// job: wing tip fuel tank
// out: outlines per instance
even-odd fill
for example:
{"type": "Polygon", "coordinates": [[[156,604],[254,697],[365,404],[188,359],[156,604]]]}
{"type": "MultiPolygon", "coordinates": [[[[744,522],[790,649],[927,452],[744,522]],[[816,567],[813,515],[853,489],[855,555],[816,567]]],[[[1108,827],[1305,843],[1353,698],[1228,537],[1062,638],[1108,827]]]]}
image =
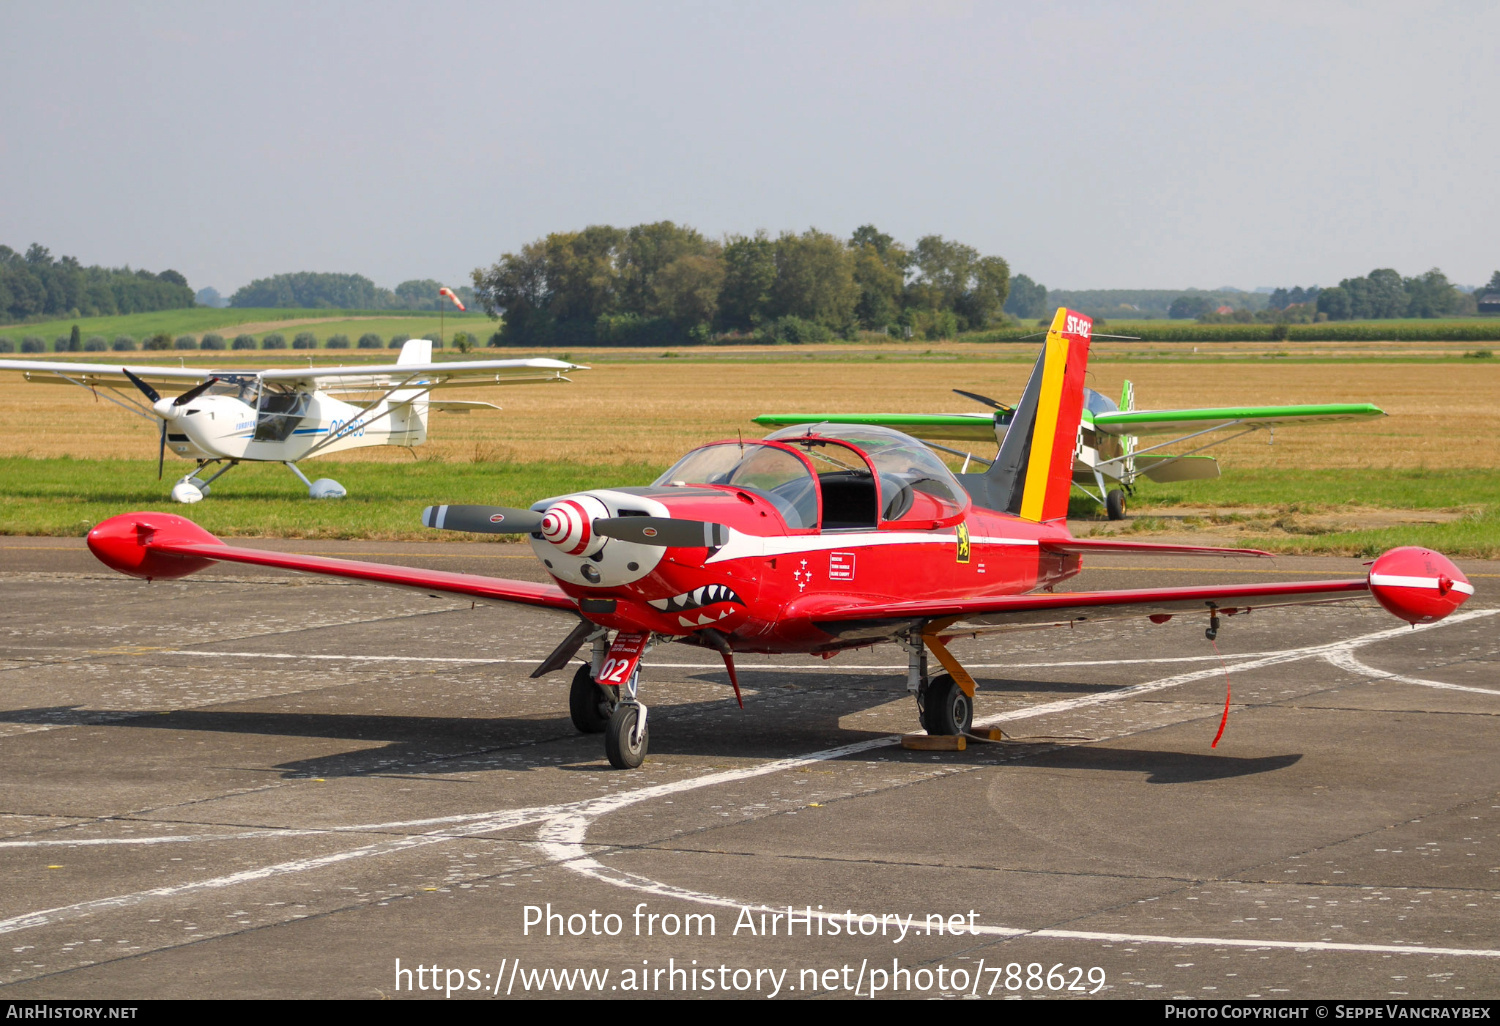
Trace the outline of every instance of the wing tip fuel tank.
{"type": "Polygon", "coordinates": [[[117,515],[98,524],[88,534],[87,543],[90,550],[101,562],[124,575],[145,579],[171,579],[186,576],[212,565],[215,560],[199,556],[176,555],[162,552],[152,547],[152,541],[220,545],[222,541],[190,520],[173,514],[143,511],[117,515]]]}
{"type": "Polygon", "coordinates": [[[1446,557],[1429,549],[1411,546],[1390,549],[1374,561],[1369,572],[1369,591],[1388,612],[1412,624],[1437,622],[1453,612],[1474,593],[1474,588],[1463,573],[1446,557]]]}

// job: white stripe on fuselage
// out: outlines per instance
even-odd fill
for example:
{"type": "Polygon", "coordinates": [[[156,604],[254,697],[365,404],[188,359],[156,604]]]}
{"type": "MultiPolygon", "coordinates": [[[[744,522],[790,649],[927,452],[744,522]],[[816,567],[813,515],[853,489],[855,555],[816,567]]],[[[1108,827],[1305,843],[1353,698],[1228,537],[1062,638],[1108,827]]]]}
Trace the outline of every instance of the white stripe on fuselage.
{"type": "MultiPolygon", "coordinates": [[[[956,544],[956,533],[880,531],[838,534],[782,536],[761,536],[745,534],[731,528],[729,542],[707,560],[704,564],[749,557],[769,557],[830,550],[906,544],[956,544]]],[[[970,544],[1037,547],[1040,542],[1036,539],[974,536],[970,538],[970,544]]]]}

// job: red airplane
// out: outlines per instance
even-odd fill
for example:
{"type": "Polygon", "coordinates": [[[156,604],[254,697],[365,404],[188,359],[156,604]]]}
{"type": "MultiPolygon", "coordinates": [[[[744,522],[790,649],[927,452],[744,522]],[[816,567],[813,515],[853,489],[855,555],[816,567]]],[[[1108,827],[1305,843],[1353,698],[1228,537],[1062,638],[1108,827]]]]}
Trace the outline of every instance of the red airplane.
{"type": "Polygon", "coordinates": [[[1391,613],[1414,624],[1437,621],[1459,607],[1474,589],[1446,557],[1421,548],[1395,548],[1375,560],[1366,577],[1346,580],[1053,593],[1054,586],[1078,573],[1084,553],[1155,553],[1266,556],[1254,550],[1072,538],[1065,522],[1092,323],[1082,314],[1059,308],[995,463],[983,474],[955,475],[922,443],[888,428],[830,424],[791,427],[754,442],[722,441],[694,449],[650,486],[589,491],[539,501],[529,510],[482,506],[436,506],[423,512],[429,528],[525,535],[556,583],[544,584],[228,546],[187,519],[153,511],[115,516],[91,530],[87,543],[98,558],[121,573],[148,579],[182,577],[224,560],[558,610],[579,622],[532,676],[562,669],[586,643],[593,657],[578,667],[570,693],[570,716],[580,732],[603,733],[609,762],[620,769],[639,766],[648,751],[647,708],[637,696],[641,659],[653,646],[677,641],[721,652],[738,699],[735,652],[833,654],[845,649],[895,641],[909,653],[908,688],[915,692],[921,723],[932,734],[958,735],[971,729],[975,682],[948,650],[949,640],[992,631],[1146,616],[1157,623],[1186,612],[1206,615],[1210,640],[1225,616],[1255,608],[1340,601],[1371,595],[1391,613]],[[928,674],[929,652],[947,672],[928,674]]]}

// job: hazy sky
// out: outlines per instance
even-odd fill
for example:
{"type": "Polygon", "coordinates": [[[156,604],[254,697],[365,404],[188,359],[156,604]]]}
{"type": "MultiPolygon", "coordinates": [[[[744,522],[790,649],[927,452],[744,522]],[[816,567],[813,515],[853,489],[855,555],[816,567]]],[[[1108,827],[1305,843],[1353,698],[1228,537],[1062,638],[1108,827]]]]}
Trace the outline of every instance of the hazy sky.
{"type": "Polygon", "coordinates": [[[1458,283],[1481,284],[1500,264],[1499,4],[1491,3],[1052,3],[438,3],[0,2],[0,241],[18,249],[36,240],[86,262],[175,269],[226,294],[255,277],[296,270],[361,272],[386,287],[417,276],[465,284],[472,269],[549,231],[670,219],[712,234],[816,227],[842,235],[867,222],[909,243],[930,232],[965,241],[1053,288],[1320,285],[1389,265],[1408,275],[1439,265],[1458,283]]]}

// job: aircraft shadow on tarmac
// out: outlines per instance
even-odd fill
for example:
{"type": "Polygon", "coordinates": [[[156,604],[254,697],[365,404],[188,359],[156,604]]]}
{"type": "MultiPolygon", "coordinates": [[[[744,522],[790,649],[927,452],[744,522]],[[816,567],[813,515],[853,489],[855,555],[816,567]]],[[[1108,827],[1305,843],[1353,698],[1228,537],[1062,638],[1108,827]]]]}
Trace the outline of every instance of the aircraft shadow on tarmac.
{"type": "MultiPolygon", "coordinates": [[[[276,771],[286,778],[386,775],[435,776],[498,769],[514,772],[543,768],[596,772],[602,759],[598,737],[579,735],[566,717],[441,717],[279,712],[103,710],[61,706],[0,711],[0,722],[89,727],[110,727],[343,740],[363,743],[357,750],[247,769],[276,771]],[[553,745],[570,741],[586,747],[584,752],[559,758],[553,745]]],[[[864,730],[839,725],[842,717],[905,697],[904,682],[887,687],[807,688],[800,680],[795,688],[765,692],[742,713],[723,700],[657,706],[652,748],[657,754],[758,759],[783,758],[890,735],[888,730],[864,730]]],[[[1148,783],[1189,783],[1271,772],[1297,763],[1301,754],[1246,758],[1217,754],[1124,749],[1081,744],[1023,742],[994,745],[975,743],[964,752],[942,752],[941,761],[959,766],[1022,762],[1033,768],[1146,773],[1148,783]]],[[[933,753],[905,751],[892,745],[851,757],[929,761],[933,753]]]]}

